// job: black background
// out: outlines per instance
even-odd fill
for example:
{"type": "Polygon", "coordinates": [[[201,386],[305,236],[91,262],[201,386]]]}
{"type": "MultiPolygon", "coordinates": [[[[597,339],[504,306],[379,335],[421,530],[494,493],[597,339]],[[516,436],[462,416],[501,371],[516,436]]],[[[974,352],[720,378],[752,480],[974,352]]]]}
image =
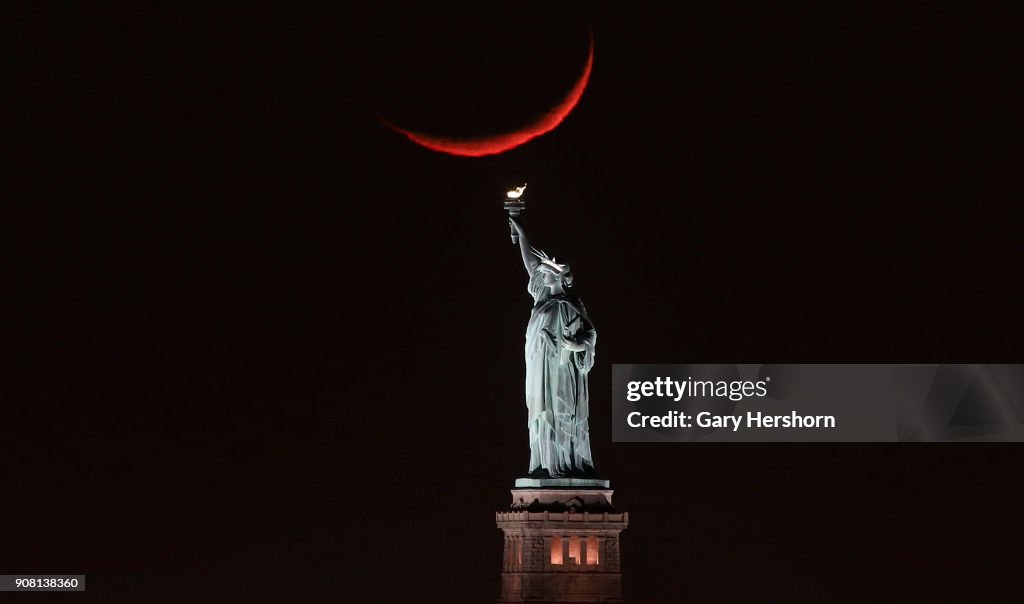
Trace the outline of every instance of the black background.
{"type": "Polygon", "coordinates": [[[521,343],[529,311],[526,281],[500,205],[505,188],[529,181],[526,225],[536,245],[570,260],[599,335],[591,388],[595,462],[632,520],[622,539],[625,594],[632,602],[974,600],[1017,585],[1020,448],[1012,445],[647,445],[610,442],[611,363],[832,362],[1021,362],[1019,171],[1019,15],[919,4],[871,12],[804,7],[646,8],[603,3],[554,8],[519,3],[471,10],[389,4],[331,10],[285,5],[220,6],[133,3],[97,6],[34,4],[6,10],[13,29],[9,62],[6,219],[9,376],[2,391],[2,572],[87,574],[88,592],[53,599],[104,602],[488,602],[497,596],[502,540],[492,521],[527,462],[521,343]],[[588,29],[596,39],[593,75],[580,103],[558,129],[506,154],[470,160],[427,151],[384,127],[380,118],[438,135],[481,135],[519,128],[564,96],[585,59],[588,29]]]}

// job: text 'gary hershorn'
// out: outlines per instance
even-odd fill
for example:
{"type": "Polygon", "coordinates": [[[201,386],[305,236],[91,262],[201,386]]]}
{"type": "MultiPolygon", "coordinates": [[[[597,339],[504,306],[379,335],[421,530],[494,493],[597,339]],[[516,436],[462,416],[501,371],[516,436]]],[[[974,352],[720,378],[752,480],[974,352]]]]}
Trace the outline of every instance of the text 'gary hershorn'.
{"type": "Polygon", "coordinates": [[[627,424],[633,428],[689,428],[695,426],[701,428],[731,428],[735,433],[740,427],[753,428],[835,428],[835,417],[831,415],[799,415],[795,410],[789,415],[773,415],[760,412],[749,412],[744,415],[734,415],[730,414],[720,415],[705,411],[693,414],[676,411],[655,415],[646,415],[638,411],[633,411],[627,415],[627,424]]]}

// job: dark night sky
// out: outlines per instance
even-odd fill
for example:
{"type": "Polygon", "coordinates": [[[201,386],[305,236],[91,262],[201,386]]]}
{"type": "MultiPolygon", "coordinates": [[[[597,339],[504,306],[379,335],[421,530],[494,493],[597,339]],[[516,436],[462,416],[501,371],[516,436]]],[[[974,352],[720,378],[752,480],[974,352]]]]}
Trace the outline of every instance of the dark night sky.
{"type": "Polygon", "coordinates": [[[63,602],[489,602],[497,595],[502,540],[492,521],[528,461],[521,344],[531,302],[500,204],[505,187],[529,180],[527,226],[536,244],[570,260],[599,335],[591,389],[595,463],[632,519],[623,541],[626,596],[632,602],[941,600],[978,597],[1014,585],[1020,551],[1019,445],[885,445],[613,444],[609,418],[611,363],[736,362],[1021,362],[1020,261],[1020,84],[1019,14],[973,13],[922,4],[870,13],[809,8],[653,9],[601,3],[557,10],[519,3],[473,11],[388,5],[327,11],[287,5],[225,8],[132,3],[102,7],[32,5],[11,11],[8,161],[14,191],[7,196],[9,333],[0,440],[4,454],[0,568],[4,573],[86,572],[89,590],[63,602]],[[593,77],[578,107],[557,130],[509,153],[482,159],[455,158],[421,149],[382,126],[377,116],[439,134],[479,134],[515,128],[557,102],[583,64],[589,27],[596,41],[593,77]]]}

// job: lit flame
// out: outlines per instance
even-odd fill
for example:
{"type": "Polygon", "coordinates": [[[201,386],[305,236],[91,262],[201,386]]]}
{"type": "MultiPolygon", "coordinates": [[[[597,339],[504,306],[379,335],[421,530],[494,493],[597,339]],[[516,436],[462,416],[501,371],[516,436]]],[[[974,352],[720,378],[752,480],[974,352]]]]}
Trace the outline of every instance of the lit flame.
{"type": "Polygon", "coordinates": [[[508,199],[519,199],[522,195],[526,188],[526,182],[524,184],[513,189],[507,192],[506,195],[508,199]]]}

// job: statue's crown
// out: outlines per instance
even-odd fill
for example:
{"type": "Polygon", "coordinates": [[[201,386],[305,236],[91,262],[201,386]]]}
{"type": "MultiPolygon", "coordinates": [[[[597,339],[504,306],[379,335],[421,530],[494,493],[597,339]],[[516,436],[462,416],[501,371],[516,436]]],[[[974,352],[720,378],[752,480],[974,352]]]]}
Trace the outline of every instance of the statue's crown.
{"type": "Polygon", "coordinates": [[[557,263],[556,258],[549,258],[546,253],[535,248],[531,248],[533,254],[538,257],[541,263],[553,268],[559,273],[565,272],[566,265],[557,263]]]}

